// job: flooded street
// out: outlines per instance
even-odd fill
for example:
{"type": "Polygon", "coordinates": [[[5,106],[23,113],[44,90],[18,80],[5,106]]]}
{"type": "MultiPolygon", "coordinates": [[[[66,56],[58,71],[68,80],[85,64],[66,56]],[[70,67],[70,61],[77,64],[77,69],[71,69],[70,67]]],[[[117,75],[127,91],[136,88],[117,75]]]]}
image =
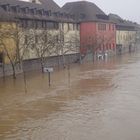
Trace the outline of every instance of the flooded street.
{"type": "Polygon", "coordinates": [[[58,71],[58,70],[51,74],[51,88],[48,87],[48,79],[47,74],[43,75],[39,73],[30,73],[26,74],[26,87],[22,75],[18,77],[16,81],[9,78],[3,79],[0,80],[0,140],[140,140],[140,132],[139,134],[140,126],[140,54],[131,54],[106,61],[100,61],[93,64],[86,64],[71,66],[70,70],[64,69],[66,70],[58,71]],[[26,88],[28,92],[25,92],[26,88]]]}

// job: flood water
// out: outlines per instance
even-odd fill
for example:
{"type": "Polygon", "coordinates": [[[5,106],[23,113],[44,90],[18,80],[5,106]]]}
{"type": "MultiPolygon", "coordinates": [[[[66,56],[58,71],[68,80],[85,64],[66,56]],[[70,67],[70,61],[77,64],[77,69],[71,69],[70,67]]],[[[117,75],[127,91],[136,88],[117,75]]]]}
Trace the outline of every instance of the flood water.
{"type": "Polygon", "coordinates": [[[56,70],[51,75],[51,87],[48,86],[48,78],[47,74],[43,75],[37,72],[31,73],[26,73],[26,87],[24,83],[23,76],[21,75],[17,77],[16,81],[12,80],[12,78],[1,79],[0,82],[0,140],[140,140],[140,54],[130,54],[124,56],[94,63],[70,66],[70,70],[66,69],[60,71],[56,70]]]}

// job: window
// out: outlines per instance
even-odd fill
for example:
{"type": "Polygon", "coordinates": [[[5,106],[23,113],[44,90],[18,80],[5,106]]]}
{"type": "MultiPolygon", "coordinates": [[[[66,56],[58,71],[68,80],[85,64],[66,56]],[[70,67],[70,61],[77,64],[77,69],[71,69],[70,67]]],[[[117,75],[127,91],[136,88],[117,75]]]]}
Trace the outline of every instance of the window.
{"type": "Polygon", "coordinates": [[[115,26],[113,24],[112,26],[112,30],[115,30],[115,26]]]}
{"type": "Polygon", "coordinates": [[[59,29],[59,24],[56,22],[47,22],[47,28],[50,29],[59,29]]]}
{"type": "Polygon", "coordinates": [[[70,30],[70,24],[68,22],[68,30],[70,30]]]}
{"type": "Polygon", "coordinates": [[[68,30],[73,30],[73,24],[69,23],[68,24],[68,30]]]}
{"type": "Polygon", "coordinates": [[[58,43],[59,41],[59,36],[57,34],[55,37],[55,42],[58,43]]]}
{"type": "Polygon", "coordinates": [[[11,8],[11,9],[13,13],[17,13],[17,10],[15,6],[14,6],[12,7],[11,8]]]}
{"type": "Polygon", "coordinates": [[[46,28],[46,21],[42,21],[42,28],[46,28]]]}
{"type": "Polygon", "coordinates": [[[105,32],[106,28],[106,24],[98,24],[98,30],[104,30],[105,32]]]}
{"type": "Polygon", "coordinates": [[[109,24],[109,30],[111,30],[111,24],[109,24]]]}
{"type": "Polygon", "coordinates": [[[73,30],[75,30],[75,24],[73,24],[73,30]]]}
{"type": "Polygon", "coordinates": [[[80,30],[80,26],[81,25],[77,24],[76,25],[77,30],[80,30]]]}
{"type": "Polygon", "coordinates": [[[106,44],[106,50],[110,49],[108,48],[108,44],[106,44]]]}
{"type": "Polygon", "coordinates": [[[109,44],[109,47],[111,51],[111,44],[109,44]]]}
{"type": "Polygon", "coordinates": [[[45,44],[46,43],[48,42],[48,38],[47,33],[44,37],[45,44]]]}
{"type": "Polygon", "coordinates": [[[28,23],[28,27],[32,28],[33,26],[34,28],[34,23],[33,22],[35,21],[29,20],[28,23]]]}
{"type": "Polygon", "coordinates": [[[115,44],[113,42],[113,50],[115,50],[115,44]]]}
{"type": "Polygon", "coordinates": [[[59,24],[55,22],[54,23],[54,29],[57,29],[55,30],[59,29],[59,24]]]}
{"type": "Polygon", "coordinates": [[[29,36],[25,35],[24,44],[27,44],[28,42],[28,37],[29,36]]]}
{"type": "Polygon", "coordinates": [[[8,12],[10,12],[10,7],[8,4],[6,5],[1,6],[8,12]]]}
{"type": "Polygon", "coordinates": [[[21,8],[21,12],[22,14],[26,14],[26,9],[25,8],[21,8]]]}
{"type": "Polygon", "coordinates": [[[35,43],[38,43],[39,42],[38,37],[38,35],[36,35],[35,38],[35,43]]]}
{"type": "Polygon", "coordinates": [[[37,26],[39,29],[42,28],[42,21],[35,21],[37,22],[37,26]]]}
{"type": "Polygon", "coordinates": [[[28,21],[26,20],[22,20],[22,26],[23,28],[27,28],[28,26],[28,21]]]}
{"type": "Polygon", "coordinates": [[[62,25],[62,29],[64,29],[64,23],[60,24],[62,25]]]}
{"type": "Polygon", "coordinates": [[[48,11],[48,16],[51,16],[52,14],[51,10],[48,11]]]}

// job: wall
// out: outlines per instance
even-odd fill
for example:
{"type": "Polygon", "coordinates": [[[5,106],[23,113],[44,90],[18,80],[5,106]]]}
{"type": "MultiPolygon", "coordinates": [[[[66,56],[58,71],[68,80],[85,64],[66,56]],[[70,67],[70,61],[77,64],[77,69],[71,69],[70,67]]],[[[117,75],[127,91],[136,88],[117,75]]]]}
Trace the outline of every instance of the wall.
{"type": "Polygon", "coordinates": [[[81,23],[81,29],[80,27],[81,34],[80,32],[81,42],[80,40],[81,46],[81,53],[85,53],[89,52],[93,53],[93,50],[95,54],[97,54],[101,52],[103,53],[107,52],[111,52],[114,53],[116,49],[116,32],[115,25],[111,23],[94,22],[84,22],[86,23],[81,23]]]}
{"type": "Polygon", "coordinates": [[[96,23],[92,22],[83,22],[85,23],[81,23],[80,26],[80,37],[81,51],[82,54],[87,53],[87,51],[89,51],[93,50],[93,45],[95,44],[96,30],[96,23]]]}
{"type": "Polygon", "coordinates": [[[97,41],[97,47],[96,45],[97,49],[96,47],[97,52],[99,50],[104,51],[108,51],[110,50],[115,51],[116,47],[116,32],[115,25],[111,23],[96,23],[96,29],[97,33],[96,35],[97,39],[96,37],[97,41]],[[101,25],[105,25],[105,28],[102,29],[100,26],[101,25]]]}
{"type": "Polygon", "coordinates": [[[130,47],[129,49],[130,45],[131,45],[135,44],[136,38],[136,31],[131,31],[121,30],[117,30],[116,33],[116,44],[122,46],[121,48],[117,48],[122,50],[120,50],[121,52],[122,53],[129,52],[130,47]]]}
{"type": "Polygon", "coordinates": [[[10,61],[8,57],[7,58],[7,53],[13,62],[16,56],[16,51],[17,49],[15,39],[16,27],[16,23],[12,22],[0,22],[0,40],[3,44],[2,46],[1,44],[0,51],[2,54],[3,52],[3,63],[8,64],[10,64],[10,61]]]}

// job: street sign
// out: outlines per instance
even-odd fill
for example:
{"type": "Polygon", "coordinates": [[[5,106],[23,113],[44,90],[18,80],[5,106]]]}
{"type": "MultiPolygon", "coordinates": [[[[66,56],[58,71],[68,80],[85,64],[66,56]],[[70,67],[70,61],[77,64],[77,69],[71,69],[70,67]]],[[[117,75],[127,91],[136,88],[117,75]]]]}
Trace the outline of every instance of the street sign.
{"type": "Polygon", "coordinates": [[[48,68],[44,68],[44,72],[46,73],[49,72],[50,73],[54,71],[52,67],[48,68]]]}
{"type": "Polygon", "coordinates": [[[54,71],[52,67],[48,68],[45,67],[43,70],[45,73],[48,73],[48,78],[49,88],[51,85],[51,73],[54,71]]]}

